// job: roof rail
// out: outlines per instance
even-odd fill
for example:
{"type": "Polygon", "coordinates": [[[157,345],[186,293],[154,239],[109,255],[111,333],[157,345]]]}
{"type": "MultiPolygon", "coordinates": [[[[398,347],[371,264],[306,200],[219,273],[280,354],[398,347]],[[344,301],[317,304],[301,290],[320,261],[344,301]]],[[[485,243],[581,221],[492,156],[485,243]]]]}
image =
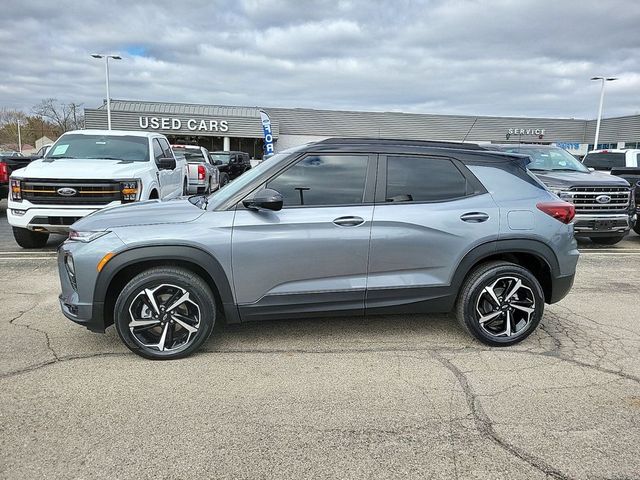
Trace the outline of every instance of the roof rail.
{"type": "Polygon", "coordinates": [[[485,150],[477,144],[471,143],[440,141],[415,140],[399,139],[391,139],[369,138],[363,137],[365,138],[329,138],[318,142],[319,144],[354,145],[368,144],[379,145],[394,145],[415,146],[458,149],[477,150],[485,150]]]}

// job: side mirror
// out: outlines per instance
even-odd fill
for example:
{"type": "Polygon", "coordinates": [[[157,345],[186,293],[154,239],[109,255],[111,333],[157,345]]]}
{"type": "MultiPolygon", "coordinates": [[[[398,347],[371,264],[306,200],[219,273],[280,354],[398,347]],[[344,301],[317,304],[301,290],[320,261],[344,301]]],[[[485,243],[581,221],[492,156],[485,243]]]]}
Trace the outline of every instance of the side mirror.
{"type": "Polygon", "coordinates": [[[283,198],[281,194],[275,190],[271,189],[264,189],[256,193],[255,197],[243,200],[243,205],[247,208],[253,210],[258,210],[263,209],[275,211],[281,210],[283,203],[283,198]]]}
{"type": "Polygon", "coordinates": [[[170,157],[165,157],[157,160],[157,165],[160,170],[172,170],[176,168],[176,161],[174,158],[170,157]]]}

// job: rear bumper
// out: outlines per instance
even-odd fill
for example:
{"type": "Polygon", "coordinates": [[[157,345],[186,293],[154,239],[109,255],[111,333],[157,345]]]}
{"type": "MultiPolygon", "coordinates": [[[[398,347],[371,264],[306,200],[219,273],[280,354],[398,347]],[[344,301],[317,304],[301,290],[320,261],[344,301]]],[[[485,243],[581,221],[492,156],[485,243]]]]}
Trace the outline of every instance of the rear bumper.
{"type": "Polygon", "coordinates": [[[579,237],[596,236],[622,236],[629,232],[633,225],[635,220],[635,215],[623,214],[601,215],[576,214],[574,222],[574,229],[575,235],[579,237]]]}
{"type": "Polygon", "coordinates": [[[551,297],[548,302],[550,304],[555,303],[561,300],[568,294],[572,287],[575,279],[575,274],[571,274],[571,275],[555,277],[553,280],[552,285],[551,297]]]}

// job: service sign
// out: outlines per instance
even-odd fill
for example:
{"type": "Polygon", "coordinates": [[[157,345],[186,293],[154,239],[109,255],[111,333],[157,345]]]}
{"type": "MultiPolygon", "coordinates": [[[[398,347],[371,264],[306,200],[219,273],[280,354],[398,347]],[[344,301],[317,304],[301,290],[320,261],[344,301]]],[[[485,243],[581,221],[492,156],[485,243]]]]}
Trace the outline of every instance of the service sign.
{"type": "Polygon", "coordinates": [[[170,117],[159,117],[139,116],[139,125],[141,129],[164,130],[179,130],[185,127],[190,131],[199,132],[228,132],[229,128],[227,120],[192,119],[182,119],[170,117]]]}
{"type": "Polygon", "coordinates": [[[532,135],[541,136],[545,135],[545,129],[541,128],[509,128],[507,133],[510,135],[532,135]]]}

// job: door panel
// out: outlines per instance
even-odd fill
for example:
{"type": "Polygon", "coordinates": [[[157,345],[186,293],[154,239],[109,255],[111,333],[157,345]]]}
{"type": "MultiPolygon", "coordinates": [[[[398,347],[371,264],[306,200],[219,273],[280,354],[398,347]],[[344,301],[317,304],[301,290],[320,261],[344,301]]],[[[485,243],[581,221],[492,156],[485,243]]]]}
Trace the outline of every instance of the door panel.
{"type": "Polygon", "coordinates": [[[450,158],[413,155],[384,157],[380,159],[376,197],[377,203],[374,210],[366,301],[367,311],[446,311],[450,309],[456,294],[450,287],[455,269],[466,253],[477,245],[497,238],[499,230],[499,210],[493,199],[465,166],[450,158]]]}
{"type": "Polygon", "coordinates": [[[275,212],[238,209],[235,217],[232,242],[234,281],[236,296],[244,319],[298,312],[305,313],[351,310],[363,312],[369,242],[373,212],[373,205],[350,206],[290,208],[275,212]],[[343,226],[335,224],[334,220],[347,216],[362,218],[362,222],[356,225],[343,226]]]}

